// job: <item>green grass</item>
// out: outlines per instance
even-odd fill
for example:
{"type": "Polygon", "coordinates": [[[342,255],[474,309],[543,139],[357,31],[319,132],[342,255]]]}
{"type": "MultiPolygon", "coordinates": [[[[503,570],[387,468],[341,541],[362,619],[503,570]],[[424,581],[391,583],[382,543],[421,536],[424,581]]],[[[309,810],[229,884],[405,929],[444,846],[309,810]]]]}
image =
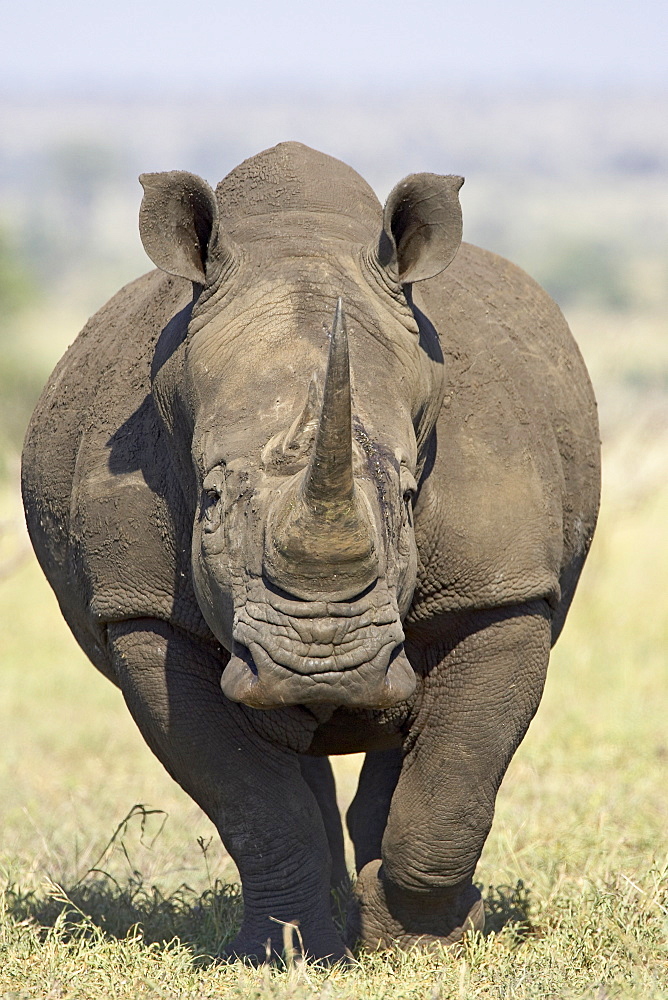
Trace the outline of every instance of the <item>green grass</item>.
{"type": "MultiPolygon", "coordinates": [[[[635,490],[624,473],[630,445],[624,439],[607,460],[609,490],[594,548],[564,634],[554,652],[543,704],[500,792],[495,823],[478,871],[488,907],[488,929],[456,953],[363,955],[352,969],[325,972],[295,963],[284,969],[260,970],[216,964],[211,958],[234,930],[241,913],[235,870],[206,818],[170,780],[142,742],[117,691],[86,662],[61,621],[57,605],[34,562],[29,559],[0,584],[0,811],[3,831],[0,862],[0,998],[228,998],[459,998],[668,998],[668,801],[665,776],[668,759],[668,616],[664,597],[668,591],[668,454],[664,433],[653,439],[657,460],[635,490]]],[[[351,800],[359,757],[337,761],[341,803],[351,800]]]]}

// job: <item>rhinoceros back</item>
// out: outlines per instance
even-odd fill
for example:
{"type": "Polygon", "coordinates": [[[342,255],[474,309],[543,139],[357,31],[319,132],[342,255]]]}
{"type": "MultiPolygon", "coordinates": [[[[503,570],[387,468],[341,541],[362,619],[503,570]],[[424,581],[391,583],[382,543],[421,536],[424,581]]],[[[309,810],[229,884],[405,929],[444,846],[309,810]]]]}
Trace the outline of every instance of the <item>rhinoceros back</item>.
{"type": "Polygon", "coordinates": [[[23,489],[29,533],[41,565],[57,596],[65,618],[84,651],[105,674],[112,675],[105,648],[105,627],[108,622],[146,616],[178,619],[197,632],[205,629],[182,568],[189,535],[177,474],[172,467],[165,437],[150,391],[150,372],[158,340],[168,324],[173,335],[186,330],[192,295],[190,283],[155,270],[122,288],[90,321],[56,367],[39,400],[27,432],[23,458],[23,489]]]}

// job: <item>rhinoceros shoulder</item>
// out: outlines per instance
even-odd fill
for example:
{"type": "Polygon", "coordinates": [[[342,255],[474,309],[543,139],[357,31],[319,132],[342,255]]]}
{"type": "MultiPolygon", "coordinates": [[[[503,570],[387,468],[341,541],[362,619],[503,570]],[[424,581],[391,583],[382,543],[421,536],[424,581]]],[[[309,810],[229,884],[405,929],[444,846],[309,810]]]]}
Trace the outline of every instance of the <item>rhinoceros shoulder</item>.
{"type": "Polygon", "coordinates": [[[64,615],[84,649],[100,669],[107,671],[103,635],[106,622],[147,615],[181,618],[195,629],[204,627],[189,594],[190,582],[183,565],[189,535],[183,500],[151,392],[151,365],[159,339],[186,333],[192,295],[190,283],[154,270],[121,289],[88,323],[57,366],[43,392],[28,429],[23,460],[23,487],[29,530],[39,560],[60,601],[64,615]]]}
{"type": "Polygon", "coordinates": [[[454,263],[442,274],[418,287],[415,300],[437,329],[443,352],[447,388],[434,435],[430,464],[416,510],[416,530],[421,566],[411,617],[417,620],[460,607],[491,606],[545,597],[557,608],[571,597],[575,579],[593,533],[598,505],[598,430],[594,397],[582,358],[560,310],[540,286],[516,266],[492,253],[464,244],[454,263]]]}

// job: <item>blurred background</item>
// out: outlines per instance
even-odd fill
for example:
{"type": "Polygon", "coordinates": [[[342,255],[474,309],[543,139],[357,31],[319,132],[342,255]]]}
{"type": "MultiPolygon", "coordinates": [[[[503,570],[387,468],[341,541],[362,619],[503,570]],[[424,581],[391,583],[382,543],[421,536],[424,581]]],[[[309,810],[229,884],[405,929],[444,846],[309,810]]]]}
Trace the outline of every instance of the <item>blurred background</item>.
{"type": "MultiPolygon", "coordinates": [[[[150,268],[137,233],[140,171],[187,168],[215,183],[241,160],[283,139],[299,140],[345,160],[366,178],[382,199],[404,174],[422,170],[466,175],[462,196],[465,238],[509,257],[538,279],[561,304],[585,356],[600,402],[605,474],[602,524],[585,582],[575,630],[598,650],[584,664],[605,726],[598,736],[611,766],[622,743],[665,758],[665,696],[668,470],[668,5],[645,0],[566,0],[550,5],[529,0],[411,0],[339,0],[333,5],[284,0],[201,0],[197,5],[167,0],[116,0],[113,5],[71,0],[25,0],[2,9],[3,56],[0,72],[0,610],[0,660],[4,671],[5,763],[0,769],[13,793],[0,800],[21,844],[27,828],[19,809],[30,809],[34,830],[61,828],[64,856],[69,850],[61,813],[46,817],[40,754],[48,754],[53,782],[61,775],[83,817],[93,805],[68,775],[84,748],[105,767],[119,734],[98,729],[103,714],[124,726],[110,687],[81,661],[66,668],[79,656],[28,553],[18,501],[18,458],[29,413],[50,370],[89,316],[124,283],[150,268]],[[101,692],[90,697],[92,729],[76,737],[82,717],[64,703],[68,683],[79,692],[84,677],[101,692]],[[29,703],[29,693],[48,690],[58,718],[29,703]],[[26,749],[36,728],[42,741],[32,758],[26,749]],[[622,732],[611,722],[622,709],[630,725],[622,732]],[[614,672],[616,693],[606,709],[598,695],[611,692],[614,672]]],[[[564,673],[552,696],[564,711],[578,711],[568,694],[578,675],[564,673]]],[[[145,791],[155,802],[155,771],[145,791]]],[[[598,757],[589,761],[592,776],[602,767],[598,757]]]]}
{"type": "Polygon", "coordinates": [[[4,40],[0,85],[0,461],[2,481],[12,480],[27,418],[43,380],[84,322],[120,285],[150,268],[137,235],[140,171],[180,168],[198,172],[214,184],[242,159],[281,140],[297,139],[343,159],[367,178],[382,199],[401,176],[419,170],[466,175],[463,200],[466,239],[510,257],[545,285],[565,311],[587,358],[599,393],[606,453],[633,439],[622,490],[644,489],[653,476],[667,428],[668,340],[668,7],[643,0],[566,0],[551,7],[528,0],[450,0],[441,4],[341,0],[332,8],[289,0],[205,1],[194,7],[171,0],[117,0],[112,9],[75,0],[26,0],[1,14],[4,40]]]}

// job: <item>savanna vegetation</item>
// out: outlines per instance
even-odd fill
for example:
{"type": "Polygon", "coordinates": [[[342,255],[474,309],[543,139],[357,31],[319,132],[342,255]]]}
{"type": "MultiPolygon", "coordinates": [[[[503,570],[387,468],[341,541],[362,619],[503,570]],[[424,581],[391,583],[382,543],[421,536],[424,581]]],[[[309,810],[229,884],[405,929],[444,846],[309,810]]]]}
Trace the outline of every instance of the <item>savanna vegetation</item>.
{"type": "MultiPolygon", "coordinates": [[[[508,252],[545,281],[564,306],[590,367],[600,399],[604,445],[604,498],[598,534],[568,624],[554,652],[543,704],[503,784],[493,829],[477,872],[487,903],[487,928],[453,953],[360,955],[352,969],[318,970],[294,959],[292,930],[276,928],[286,942],[285,967],[261,970],[216,964],[215,955],[237,926],[241,910],[235,870],[208,821],[161,769],[137,733],[118,692],[89,665],[64,626],[54,598],[26,547],[17,495],[17,458],[23,428],[40,384],[91,308],[76,281],[76,256],[86,247],[81,273],[91,273],[90,240],[102,239],[96,289],[100,302],[115,289],[117,271],[140,272],[103,235],[118,163],[61,152],[54,162],[63,205],[82,189],[97,226],[67,237],[84,242],[50,274],[45,246],[36,265],[24,219],[8,216],[0,243],[0,733],[0,999],[191,998],[450,1000],[668,998],[668,726],[668,328],[668,257],[659,235],[668,232],[668,207],[663,200],[642,206],[643,176],[650,194],[668,163],[644,160],[629,138],[625,162],[582,175],[577,213],[563,206],[563,164],[550,197],[538,198],[540,169],[528,174],[524,188],[527,237],[520,240],[521,221],[497,200],[498,243],[493,248],[508,252]],[[612,169],[621,171],[627,206],[598,221],[584,210],[587,189],[594,204],[613,203],[612,169]],[[632,234],[633,197],[646,229],[632,234]],[[72,170],[83,170],[83,188],[72,183],[72,170]]],[[[354,756],[336,761],[341,808],[351,800],[360,759],[354,756]]]]}

